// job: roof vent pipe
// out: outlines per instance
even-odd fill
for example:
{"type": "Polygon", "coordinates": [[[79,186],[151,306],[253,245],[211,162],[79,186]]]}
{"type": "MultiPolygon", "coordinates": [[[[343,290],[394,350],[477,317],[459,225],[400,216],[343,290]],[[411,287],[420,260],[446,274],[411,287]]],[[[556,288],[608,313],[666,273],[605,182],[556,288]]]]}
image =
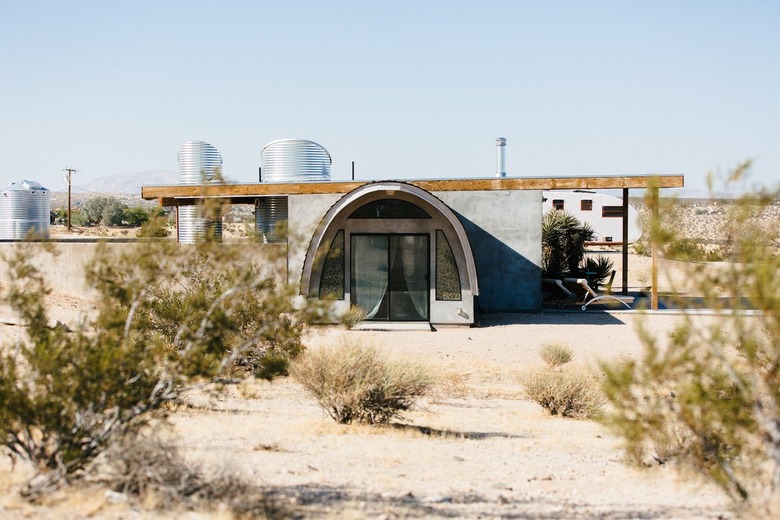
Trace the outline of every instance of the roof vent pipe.
{"type": "Polygon", "coordinates": [[[496,138],[497,156],[497,166],[496,177],[506,177],[506,156],[505,152],[506,146],[506,138],[500,137],[496,138]]]}

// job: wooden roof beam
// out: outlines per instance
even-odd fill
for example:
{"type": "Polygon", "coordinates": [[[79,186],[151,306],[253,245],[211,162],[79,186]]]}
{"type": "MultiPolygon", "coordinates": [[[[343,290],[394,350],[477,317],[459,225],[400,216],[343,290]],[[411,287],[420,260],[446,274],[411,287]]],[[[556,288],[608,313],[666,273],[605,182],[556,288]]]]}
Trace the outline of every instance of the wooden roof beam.
{"type": "MultiPolygon", "coordinates": [[[[407,183],[429,191],[551,190],[637,188],[678,188],[684,186],[684,177],[680,175],[632,175],[627,176],[575,177],[542,177],[424,180],[392,181],[407,183]]],[[[211,197],[229,198],[239,203],[250,203],[243,200],[264,196],[304,194],[331,194],[348,193],[368,183],[382,181],[335,181],[329,182],[271,183],[206,185],[188,185],[148,186],[142,187],[142,198],[149,200],[162,199],[165,205],[188,204],[181,199],[199,199],[211,197]]]]}

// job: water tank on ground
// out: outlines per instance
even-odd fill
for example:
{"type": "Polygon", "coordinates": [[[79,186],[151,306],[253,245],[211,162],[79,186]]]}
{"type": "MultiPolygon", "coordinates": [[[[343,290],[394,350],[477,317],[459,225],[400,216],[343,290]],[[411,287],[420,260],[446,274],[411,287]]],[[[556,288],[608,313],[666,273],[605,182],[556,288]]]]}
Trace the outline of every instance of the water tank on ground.
{"type": "MultiPolygon", "coordinates": [[[[179,183],[186,185],[199,185],[214,181],[221,180],[222,157],[214,146],[202,141],[188,141],[182,145],[178,153],[179,173],[179,183]]],[[[201,206],[179,206],[177,227],[178,231],[178,242],[183,243],[193,243],[204,238],[211,233],[215,239],[221,239],[222,233],[222,221],[220,209],[214,209],[210,219],[205,214],[205,209],[201,206]]]]}
{"type": "MultiPolygon", "coordinates": [[[[266,182],[282,182],[286,183],[307,182],[330,182],[331,157],[328,151],[317,143],[303,139],[282,139],[266,144],[261,151],[261,181],[266,182]]],[[[284,242],[286,238],[286,226],[288,218],[288,203],[287,196],[273,196],[256,199],[256,226],[266,242],[284,242]]]]}
{"type": "Polygon", "coordinates": [[[12,183],[2,191],[0,198],[0,239],[11,240],[21,240],[33,236],[39,238],[49,238],[50,232],[51,197],[48,189],[33,181],[25,180],[12,183]]]}

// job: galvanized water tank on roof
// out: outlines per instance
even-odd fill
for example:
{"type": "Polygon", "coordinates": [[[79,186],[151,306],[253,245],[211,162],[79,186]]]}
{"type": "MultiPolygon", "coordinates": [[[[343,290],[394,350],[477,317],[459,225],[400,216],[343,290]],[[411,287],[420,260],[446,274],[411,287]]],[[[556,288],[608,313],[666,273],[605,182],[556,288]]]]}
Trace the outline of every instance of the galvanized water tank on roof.
{"type": "Polygon", "coordinates": [[[330,180],[330,170],[332,162],[329,152],[322,146],[312,141],[301,139],[280,139],[267,144],[261,151],[261,166],[262,182],[286,182],[319,181],[326,182],[330,180]]]}
{"type": "Polygon", "coordinates": [[[0,239],[11,240],[22,240],[33,234],[39,238],[49,238],[50,230],[50,216],[51,200],[49,190],[34,181],[24,180],[18,183],[12,183],[2,191],[0,198],[0,239]]]}
{"type": "MultiPolygon", "coordinates": [[[[180,184],[191,185],[198,185],[219,179],[222,165],[222,157],[214,146],[202,141],[188,141],[182,145],[178,153],[179,171],[180,184]]],[[[211,232],[214,238],[221,239],[222,231],[221,212],[216,209],[212,219],[205,218],[204,208],[200,206],[179,206],[177,227],[178,233],[178,242],[183,243],[193,243],[204,238],[211,232]]]]}
{"type": "Polygon", "coordinates": [[[217,149],[208,143],[201,141],[188,141],[182,145],[178,153],[179,173],[179,178],[180,184],[191,185],[196,185],[213,180],[222,166],[222,159],[217,149]]]}
{"type": "MultiPolygon", "coordinates": [[[[324,147],[312,141],[303,139],[280,139],[267,144],[261,151],[261,174],[263,182],[330,182],[330,172],[332,161],[330,154],[324,147]]],[[[256,228],[267,243],[285,242],[288,216],[288,196],[259,197],[256,202],[256,228]]]]}

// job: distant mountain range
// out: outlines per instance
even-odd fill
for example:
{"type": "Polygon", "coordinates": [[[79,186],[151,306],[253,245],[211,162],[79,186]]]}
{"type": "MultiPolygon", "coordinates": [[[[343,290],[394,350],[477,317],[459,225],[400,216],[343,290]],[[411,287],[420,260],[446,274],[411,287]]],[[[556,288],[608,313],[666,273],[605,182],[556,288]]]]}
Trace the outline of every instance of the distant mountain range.
{"type": "Polygon", "coordinates": [[[178,173],[167,170],[156,170],[139,173],[133,173],[102,177],[85,184],[73,185],[73,193],[108,193],[140,195],[142,186],[178,184],[178,173]]]}

